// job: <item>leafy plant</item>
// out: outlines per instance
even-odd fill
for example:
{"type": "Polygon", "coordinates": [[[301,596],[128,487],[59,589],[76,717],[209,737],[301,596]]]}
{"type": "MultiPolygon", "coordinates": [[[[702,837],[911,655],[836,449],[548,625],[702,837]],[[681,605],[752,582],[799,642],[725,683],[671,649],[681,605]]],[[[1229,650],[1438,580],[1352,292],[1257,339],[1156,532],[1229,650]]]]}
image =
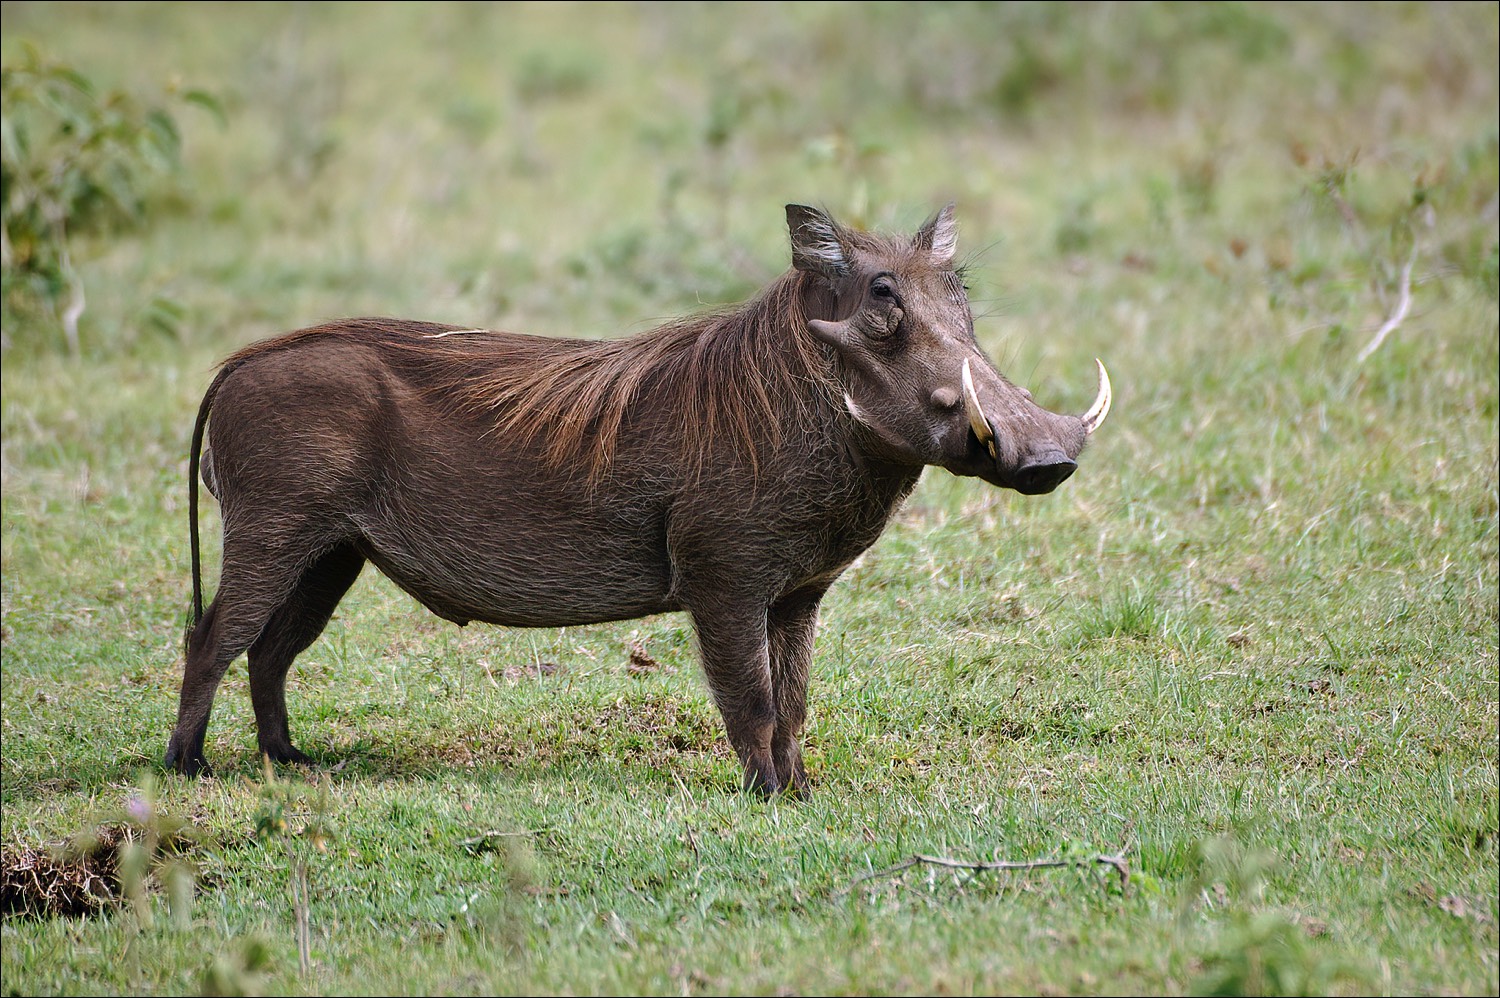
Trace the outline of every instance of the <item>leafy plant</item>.
{"type": "Polygon", "coordinates": [[[301,972],[306,976],[311,966],[310,884],[309,864],[314,854],[325,855],[335,832],[328,817],[329,803],[326,786],[319,788],[315,795],[310,787],[277,781],[269,758],[263,757],[264,783],[261,790],[261,805],[255,816],[255,837],[264,844],[280,843],[288,862],[290,896],[294,915],[295,935],[301,972]]]}
{"type": "MultiPolygon", "coordinates": [[[[1297,919],[1265,905],[1266,881],[1278,862],[1269,851],[1248,848],[1229,837],[1199,843],[1200,869],[1183,898],[1190,903],[1195,898],[1211,899],[1210,907],[1222,909],[1223,920],[1213,946],[1202,958],[1203,972],[1191,990],[1210,995],[1305,995],[1329,993],[1338,982],[1367,983],[1368,973],[1340,953],[1313,941],[1328,931],[1318,920],[1297,919]]],[[[1181,913],[1185,925],[1190,908],[1185,906],[1181,913]]]]}
{"type": "MultiPolygon", "coordinates": [[[[4,107],[0,138],[0,200],[3,204],[3,238],[0,244],[6,326],[16,317],[55,313],[71,353],[78,353],[78,322],[85,308],[84,289],[74,262],[73,248],[78,237],[106,233],[140,223],[145,218],[151,176],[172,172],[178,166],[182,137],[172,115],[162,106],[145,103],[120,90],[100,92],[86,76],[68,65],[47,60],[28,44],[19,63],[0,68],[0,106],[4,107]]],[[[218,102],[201,90],[187,90],[176,96],[222,117],[218,102]]]]}
{"type": "Polygon", "coordinates": [[[204,970],[200,982],[199,994],[209,996],[248,996],[261,994],[264,978],[273,968],[271,948],[264,939],[254,935],[242,940],[230,951],[217,955],[204,970]]]}

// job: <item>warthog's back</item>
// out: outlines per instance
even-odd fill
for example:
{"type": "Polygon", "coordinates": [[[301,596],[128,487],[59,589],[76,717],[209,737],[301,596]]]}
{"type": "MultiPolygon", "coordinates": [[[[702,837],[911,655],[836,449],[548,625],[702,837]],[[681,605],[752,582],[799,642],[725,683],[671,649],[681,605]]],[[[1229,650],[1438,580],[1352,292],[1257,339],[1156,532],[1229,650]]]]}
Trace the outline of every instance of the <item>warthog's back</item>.
{"type": "Polygon", "coordinates": [[[643,485],[648,476],[623,475],[592,484],[581,469],[551,466],[542,452],[545,437],[497,436],[497,412],[462,404],[464,382],[507,361],[506,343],[523,339],[506,333],[462,332],[413,323],[395,329],[352,322],[322,335],[293,334],[280,346],[272,344],[234,366],[219,391],[209,429],[215,482],[227,521],[266,524],[297,518],[296,530],[318,534],[328,547],[347,542],[434,612],[461,623],[473,619],[518,626],[556,626],[635,617],[672,608],[663,519],[669,493],[643,485]]]}

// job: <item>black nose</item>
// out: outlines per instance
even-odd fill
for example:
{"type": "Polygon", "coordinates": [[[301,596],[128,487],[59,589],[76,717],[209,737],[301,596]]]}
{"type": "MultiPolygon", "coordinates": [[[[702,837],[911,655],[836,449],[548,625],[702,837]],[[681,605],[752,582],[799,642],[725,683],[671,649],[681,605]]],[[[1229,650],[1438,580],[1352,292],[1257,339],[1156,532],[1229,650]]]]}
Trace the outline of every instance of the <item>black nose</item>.
{"type": "Polygon", "coordinates": [[[1049,493],[1054,490],[1076,470],[1076,462],[1068,458],[1058,450],[1040,456],[1021,466],[1016,472],[1014,488],[1023,494],[1034,495],[1049,493]]]}

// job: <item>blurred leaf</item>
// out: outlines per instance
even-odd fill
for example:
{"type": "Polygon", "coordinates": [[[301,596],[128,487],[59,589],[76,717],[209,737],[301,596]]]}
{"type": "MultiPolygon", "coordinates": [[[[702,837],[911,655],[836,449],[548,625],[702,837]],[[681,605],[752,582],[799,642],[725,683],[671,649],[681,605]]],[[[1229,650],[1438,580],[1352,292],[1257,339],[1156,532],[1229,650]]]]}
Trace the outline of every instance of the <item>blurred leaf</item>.
{"type": "Polygon", "coordinates": [[[228,127],[228,118],[222,103],[211,94],[204,90],[198,89],[192,89],[183,93],[182,98],[185,102],[201,107],[211,115],[221,127],[228,127]]]}

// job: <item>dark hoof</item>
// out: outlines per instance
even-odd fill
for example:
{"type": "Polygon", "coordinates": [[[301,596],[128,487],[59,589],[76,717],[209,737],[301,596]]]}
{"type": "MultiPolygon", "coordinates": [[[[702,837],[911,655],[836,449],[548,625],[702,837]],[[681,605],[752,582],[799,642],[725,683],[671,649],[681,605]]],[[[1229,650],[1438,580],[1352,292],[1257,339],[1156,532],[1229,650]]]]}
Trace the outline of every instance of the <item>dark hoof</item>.
{"type": "Polygon", "coordinates": [[[213,776],[213,770],[202,756],[192,758],[179,758],[175,750],[169,750],[163,761],[164,767],[190,778],[208,778],[213,776]]]}
{"type": "Polygon", "coordinates": [[[305,754],[291,746],[288,746],[284,749],[267,749],[262,751],[262,755],[269,758],[273,763],[285,763],[303,766],[312,765],[313,760],[305,754]]]}
{"type": "Polygon", "coordinates": [[[763,799],[769,799],[776,795],[784,789],[774,773],[764,773],[753,768],[748,768],[745,773],[742,785],[742,792],[763,799]]]}
{"type": "Polygon", "coordinates": [[[800,748],[775,755],[777,773],[781,786],[781,793],[784,798],[795,800],[806,800],[810,795],[810,784],[800,748]]]}

